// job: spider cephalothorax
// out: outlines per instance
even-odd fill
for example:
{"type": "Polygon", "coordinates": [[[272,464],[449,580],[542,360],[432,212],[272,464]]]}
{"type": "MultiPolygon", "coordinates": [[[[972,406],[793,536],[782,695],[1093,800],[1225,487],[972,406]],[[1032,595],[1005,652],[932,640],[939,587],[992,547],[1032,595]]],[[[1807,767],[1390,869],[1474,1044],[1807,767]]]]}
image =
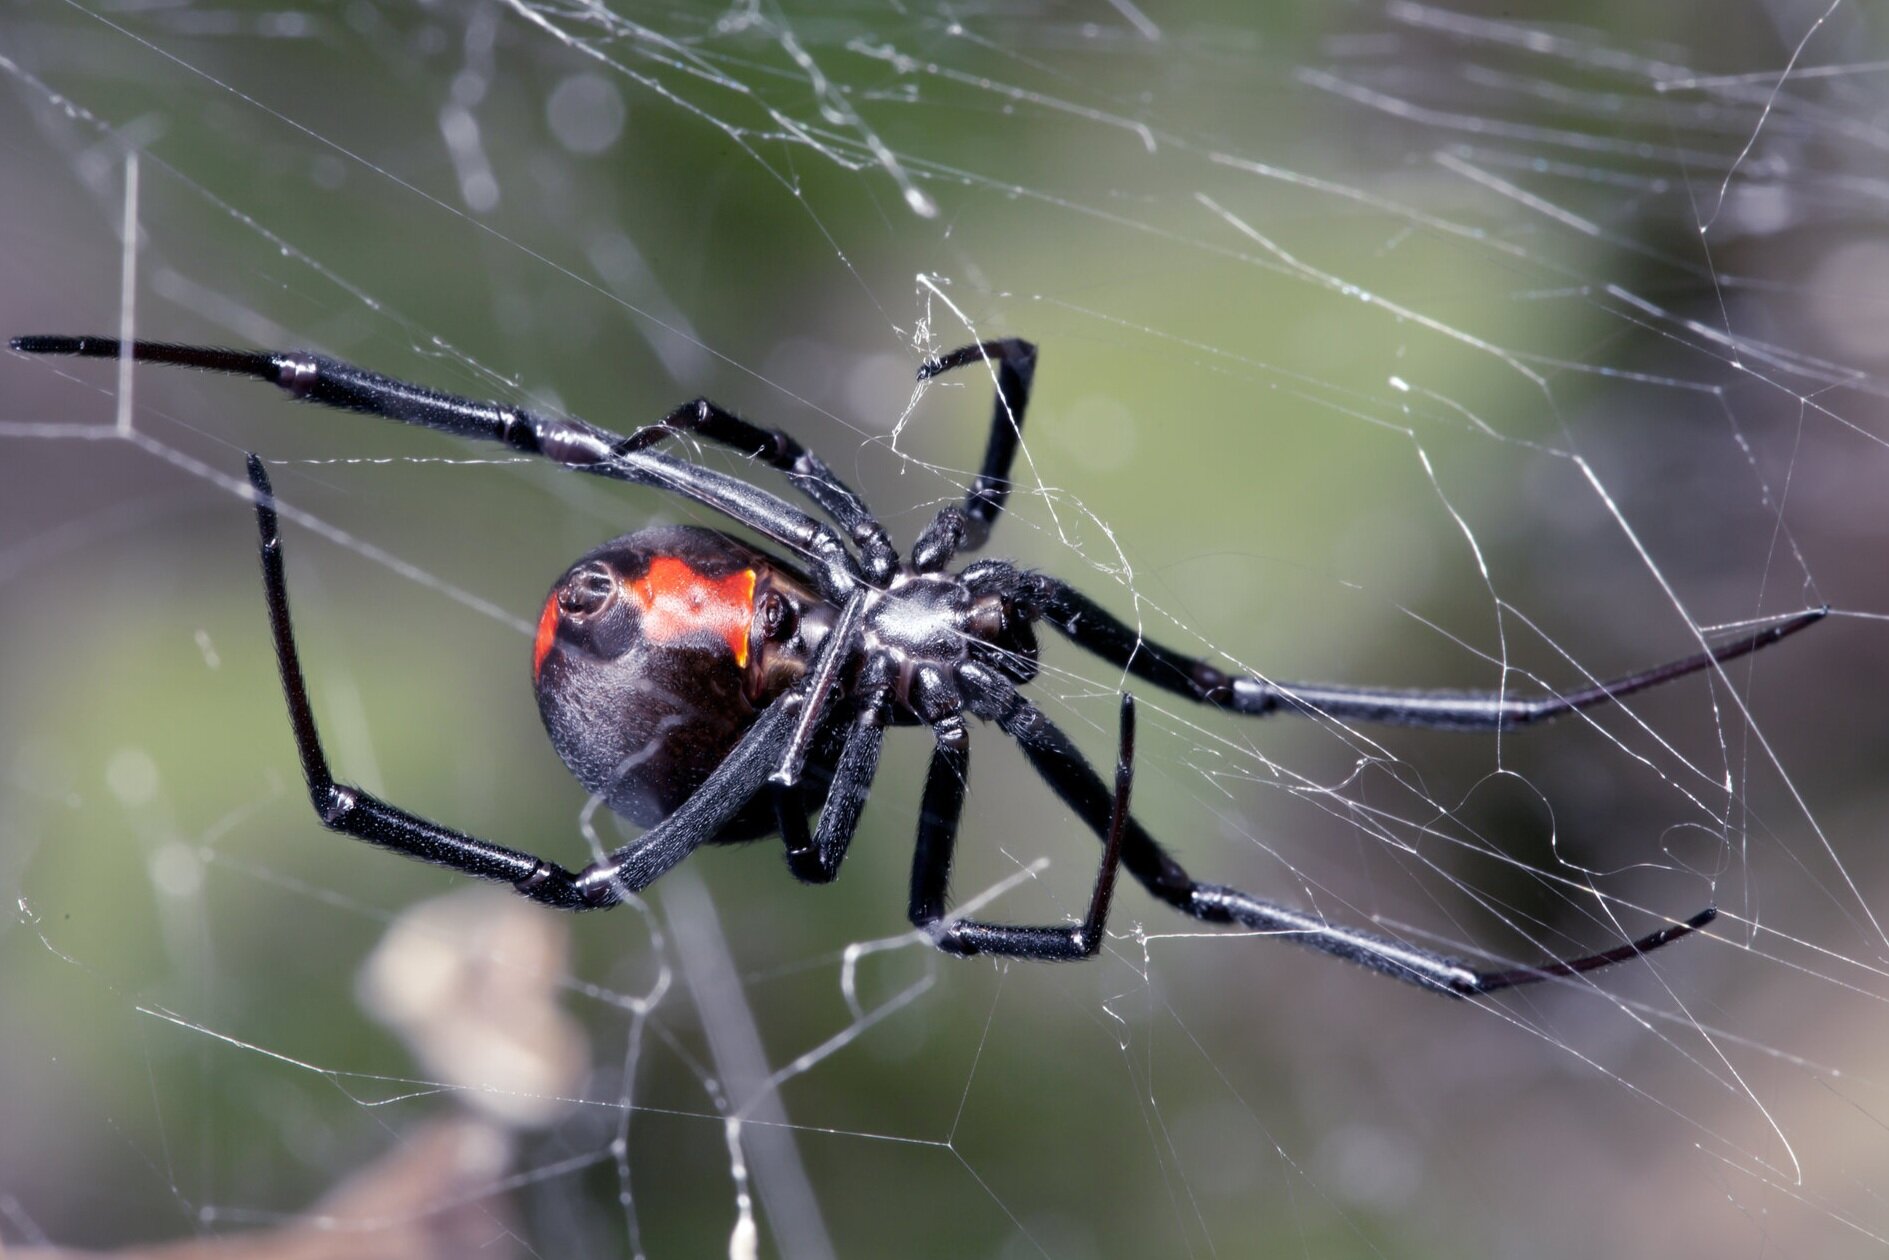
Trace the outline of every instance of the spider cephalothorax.
{"type": "Polygon", "coordinates": [[[914,858],[909,917],[943,951],[1052,960],[1085,958],[1099,949],[1119,866],[1165,903],[1198,919],[1280,936],[1433,991],[1462,997],[1595,969],[1653,950],[1710,922],[1711,909],[1598,954],[1492,971],[1190,876],[1129,813],[1135,708],[1124,694],[1113,791],[1053,722],[1019,690],[1036,676],[1038,621],[1146,683],[1230,712],[1258,716],[1278,711],[1450,730],[1506,730],[1592,707],[1762,648],[1822,617],[1813,609],[1685,659],[1562,694],[1442,693],[1266,681],[1158,646],[1059,579],[988,558],[952,572],[958,552],[980,548],[1005,504],[1037,353],[1015,338],[972,345],[923,363],[919,379],[978,364],[995,378],[996,403],[983,466],[962,504],[941,510],[904,561],[863,501],[797,440],[698,399],[626,437],[578,421],[430,391],[315,354],[253,352],[85,337],[17,337],[15,351],[164,362],[264,379],[302,400],[498,442],[581,471],[657,488],[718,512],[796,557],[793,565],[717,531],[677,527],[632,533],[597,548],[566,571],[546,598],[533,648],[533,681],[551,740],[582,785],[646,832],[580,872],[437,825],[331,778],[293,642],[273,493],[260,460],[250,457],[270,622],[297,745],[316,811],[328,828],[481,878],[508,881],[530,898],[565,910],[607,906],[650,883],[702,844],[781,833],[792,873],[813,884],[836,877],[870,788],[887,724],[925,724],[934,735],[914,858]],[[1103,857],[1081,922],[1033,927],[951,918],[945,898],[968,766],[968,715],[991,722],[1012,738],[1052,790],[1103,842],[1103,857]],[[679,433],[727,446],[778,471],[830,524],[745,481],[652,449],[679,433]]]}

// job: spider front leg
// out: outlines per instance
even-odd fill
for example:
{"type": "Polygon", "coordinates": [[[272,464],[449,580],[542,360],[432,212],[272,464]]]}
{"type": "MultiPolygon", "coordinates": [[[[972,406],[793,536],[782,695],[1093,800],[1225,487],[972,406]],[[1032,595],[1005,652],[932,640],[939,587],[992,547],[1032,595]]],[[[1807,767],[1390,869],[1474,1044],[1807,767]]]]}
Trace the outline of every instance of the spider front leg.
{"type": "MultiPolygon", "coordinates": [[[[807,561],[822,596],[843,605],[862,583],[859,564],[834,530],[770,493],[726,474],[647,449],[668,429],[646,430],[627,437],[577,419],[542,415],[501,402],[462,397],[405,382],[326,356],[297,352],[258,352],[90,336],[35,335],[12,338],[10,348],[23,353],[130,359],[252,378],[276,385],[297,400],[427,428],[458,437],[488,441],[580,471],[663,490],[704,505],[790,549],[807,561]]],[[[855,496],[842,486],[817,503],[831,511],[865,513],[855,496]]],[[[716,440],[735,441],[740,437],[729,432],[716,440]]],[[[854,516],[850,524],[863,528],[864,522],[854,516]]]]}
{"type": "Polygon", "coordinates": [[[973,706],[1015,739],[1046,784],[1106,843],[1105,852],[1119,848],[1122,863],[1149,892],[1174,908],[1204,922],[1233,925],[1280,937],[1433,992],[1456,997],[1477,996],[1554,977],[1570,976],[1630,960],[1698,930],[1717,917],[1714,908],[1602,953],[1511,969],[1486,971],[1439,953],[1327,921],[1321,916],[1252,896],[1233,888],[1194,880],[1133,817],[1124,817],[1120,773],[1113,805],[1102,780],[1065,734],[1003,679],[977,665],[965,665],[959,672],[973,706]]]}
{"type": "MultiPolygon", "coordinates": [[[[293,634],[273,490],[260,459],[248,456],[248,470],[255,502],[267,606],[279,672],[311,801],[324,827],[404,855],[482,879],[511,883],[520,894],[558,909],[606,908],[620,901],[624,892],[641,890],[717,834],[762,789],[792,739],[806,696],[791,691],[767,706],[701,787],[660,823],[604,859],[575,872],[531,854],[446,828],[333,778],[318,733],[293,634]]],[[[836,634],[822,647],[825,654],[845,647],[836,634]]],[[[849,608],[855,612],[864,595],[856,595],[849,608]]]]}
{"type": "Polygon", "coordinates": [[[704,397],[675,408],[665,419],[631,435],[629,448],[640,450],[676,433],[689,433],[728,447],[779,470],[804,495],[845,531],[860,550],[860,563],[869,581],[880,586],[887,584],[896,570],[899,558],[885,530],[858,495],[832,472],[828,465],[782,429],[758,426],[737,416],[704,397]]]}
{"type": "Polygon", "coordinates": [[[1035,344],[1011,337],[966,346],[925,362],[917,372],[920,382],[970,364],[987,363],[995,367],[997,386],[989,437],[983,465],[966,496],[964,507],[965,529],[960,545],[973,551],[983,545],[997,517],[1003,512],[1011,487],[1010,472],[1021,441],[1021,429],[1029,399],[1037,357],[1035,344]]]}
{"type": "Polygon", "coordinates": [[[945,899],[965,790],[969,751],[960,714],[940,721],[931,765],[925,787],[913,869],[910,918],[942,951],[959,955],[989,954],[1043,961],[1075,961],[1091,957],[1100,949],[1121,858],[1133,772],[1135,714],[1132,696],[1125,693],[1121,700],[1116,783],[1104,837],[1104,851],[1085,918],[1075,926],[1018,926],[945,917],[945,899]]]}

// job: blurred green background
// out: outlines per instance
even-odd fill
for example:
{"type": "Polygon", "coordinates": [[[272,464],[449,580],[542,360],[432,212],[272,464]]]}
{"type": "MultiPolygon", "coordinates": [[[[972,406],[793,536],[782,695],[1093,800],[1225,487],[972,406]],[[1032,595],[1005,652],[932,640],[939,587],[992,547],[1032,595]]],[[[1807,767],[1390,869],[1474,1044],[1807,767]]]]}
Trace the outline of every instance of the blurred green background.
{"type": "MultiPolygon", "coordinates": [[[[1423,6],[868,5],[585,9],[384,5],[109,8],[24,1],[0,16],[0,321],[6,332],[113,332],[120,317],[125,150],[138,149],[137,327],[160,339],[324,350],[409,379],[633,426],[698,393],[795,433],[856,484],[907,543],[980,458],[989,392],[975,372],[912,394],[922,354],[998,334],[1043,347],[1019,488],[993,549],[1073,579],[1160,639],[1279,677],[1451,687],[1571,685],[1691,652],[1698,630],[1829,602],[1840,616],[1716,681],[1689,680],[1618,713],[1497,739],[1233,721],[1145,694],[1136,809],[1196,873],[1467,955],[1515,960],[1602,948],[1714,901],[1727,912],[1713,937],[1575,985],[1456,1005],[1264,939],[1213,937],[1129,888],[1104,959],[1075,968],[955,963],[910,946],[859,960],[863,1008],[924,984],[915,1000],[868,1023],[846,1004],[846,947],[900,934],[924,738],[895,736],[845,875],[830,889],[796,887],[771,843],[698,855],[634,911],[556,922],[574,935],[551,986],[593,1064],[475,1186],[496,1255],[723,1254],[736,1222],[722,1065],[702,1012],[746,1011],[772,1069],[842,1037],[776,1092],[795,1153],[756,1156],[760,1254],[963,1256],[1873,1254],[1889,1235],[1882,845],[1884,456],[1880,29],[1873,11],[1787,4],[1569,5],[1518,22],[1423,6]],[[722,941],[734,980],[687,950],[694,931],[722,941]],[[796,1160],[814,1207],[768,1201],[796,1160]]],[[[691,507],[185,372],[137,373],[134,441],[85,440],[36,426],[112,424],[113,368],[0,357],[0,881],[17,912],[0,923],[0,1241],[106,1248],[321,1223],[311,1203],[468,1100],[361,1007],[355,976],[392,921],[456,881],[321,833],[303,798],[265,637],[248,508],[230,491],[247,448],[276,461],[302,645],[337,772],[441,822],[578,862],[585,802],[540,733],[526,670],[528,631],[549,580],[596,542],[653,520],[708,520],[691,507]]],[[[955,892],[970,897],[1048,858],[987,913],[1029,923],[1076,912],[1092,877],[1093,846],[994,732],[981,730],[955,892]]],[[[1109,757],[1119,676],[1054,643],[1036,699],[1100,760],[1109,757]]]]}

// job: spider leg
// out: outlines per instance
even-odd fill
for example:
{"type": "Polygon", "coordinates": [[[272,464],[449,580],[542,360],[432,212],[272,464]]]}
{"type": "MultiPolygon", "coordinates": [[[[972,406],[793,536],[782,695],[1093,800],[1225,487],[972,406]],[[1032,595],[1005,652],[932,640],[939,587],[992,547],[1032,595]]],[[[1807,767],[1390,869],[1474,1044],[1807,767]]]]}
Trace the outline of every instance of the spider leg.
{"type": "MultiPolygon", "coordinates": [[[[1509,730],[1598,706],[1757,651],[1825,618],[1828,608],[1810,609],[1705,651],[1616,679],[1547,695],[1387,689],[1294,682],[1272,682],[1252,676],[1228,674],[1209,663],[1154,643],[1060,580],[1039,574],[1017,574],[1013,594],[1022,613],[1039,617],[1077,644],[1147,682],[1195,700],[1241,714],[1262,716],[1276,711],[1319,714],[1338,719],[1444,730],[1509,730]]],[[[981,582],[987,574],[1000,574],[1004,565],[987,561],[974,566],[981,582]]]]}
{"type": "Polygon", "coordinates": [[[912,569],[919,573],[934,573],[943,570],[966,543],[970,535],[969,518],[964,510],[954,504],[941,509],[915,542],[912,554],[912,569]]]}
{"type": "Polygon", "coordinates": [[[853,656],[865,613],[865,599],[863,589],[844,605],[835,619],[824,647],[797,689],[804,702],[799,718],[770,780],[779,787],[793,787],[799,780],[821,724],[826,719],[829,702],[840,688],[841,669],[853,656]]]}
{"type": "Polygon", "coordinates": [[[1085,919],[1077,925],[1019,926],[944,917],[952,855],[962,810],[968,766],[968,746],[957,714],[940,723],[924,794],[912,875],[910,918],[943,952],[965,956],[983,954],[1047,961],[1075,961],[1093,956],[1100,948],[1121,858],[1133,772],[1134,708],[1131,695],[1122,695],[1116,786],[1103,826],[1104,852],[1085,919]]]}
{"type": "Polygon", "coordinates": [[[663,420],[632,435],[630,442],[639,450],[678,432],[687,432],[728,447],[781,471],[789,481],[842,529],[859,549],[861,565],[868,580],[879,587],[889,582],[900,560],[886,531],[857,494],[833,473],[826,463],[782,429],[755,425],[729,412],[704,397],[678,407],[663,420]]]}
{"type": "MultiPolygon", "coordinates": [[[[470,399],[420,387],[323,356],[304,353],[270,353],[136,341],[128,346],[135,360],[251,377],[278,385],[296,399],[425,427],[459,437],[496,441],[518,451],[591,473],[672,492],[712,509],[790,549],[811,562],[822,596],[842,604],[863,581],[859,566],[834,530],[767,492],[728,475],[646,449],[654,441],[647,430],[628,438],[575,419],[548,417],[502,403],[470,399]]],[[[12,339],[11,348],[24,353],[119,358],[121,343],[114,338],[35,335],[12,339]]],[[[842,507],[850,491],[831,500],[842,507]]]]}
{"type": "MultiPolygon", "coordinates": [[[[569,879],[571,889],[591,903],[614,904],[624,891],[641,891],[717,834],[756,794],[766,789],[769,776],[793,730],[800,693],[791,691],[770,704],[698,789],[662,821],[626,845],[569,879]]],[[[518,890],[536,898],[542,888],[556,893],[565,878],[561,870],[548,866],[537,880],[520,882],[518,890]]]]}
{"type": "MultiPolygon", "coordinates": [[[[714,836],[762,787],[792,737],[805,696],[792,691],[768,706],[702,786],[666,819],[602,861],[575,872],[541,858],[441,826],[333,778],[320,741],[293,634],[274,496],[262,462],[252,453],[247,464],[255,501],[268,610],[278,667],[311,800],[322,823],[330,829],[407,856],[479,878],[510,883],[524,896],[559,909],[603,908],[620,901],[623,890],[639,891],[714,836]]],[[[822,652],[841,651],[839,636],[831,636],[822,652]]]]}
{"type": "Polygon", "coordinates": [[[958,670],[977,712],[992,718],[1019,743],[1029,761],[1060,799],[1099,836],[1114,844],[1113,833],[1120,830],[1121,861],[1152,895],[1202,922],[1234,925],[1279,936],[1432,992],[1461,997],[1480,995],[1553,977],[1573,975],[1628,960],[1696,931],[1717,916],[1709,907],[1683,923],[1663,928],[1622,946],[1593,955],[1513,969],[1485,971],[1446,955],[1330,922],[1319,916],[1230,888],[1194,880],[1135,819],[1118,820],[1103,781],[1065,734],[1003,679],[973,663],[958,670]]]}
{"type": "Polygon", "coordinates": [[[776,807],[790,870],[802,883],[825,884],[835,879],[847,853],[877,769],[888,712],[888,661],[871,657],[862,671],[860,700],[833,774],[816,832],[809,834],[805,810],[793,808],[798,803],[789,789],[776,786],[776,807]]]}
{"type": "Polygon", "coordinates": [[[921,364],[917,374],[920,382],[970,364],[987,363],[995,366],[997,385],[990,433],[982,468],[967,494],[963,510],[966,526],[962,546],[973,550],[983,545],[997,517],[1002,513],[1011,488],[1010,471],[1020,444],[1021,429],[1033,379],[1037,350],[1033,343],[1012,338],[984,342],[955,350],[921,364]]]}

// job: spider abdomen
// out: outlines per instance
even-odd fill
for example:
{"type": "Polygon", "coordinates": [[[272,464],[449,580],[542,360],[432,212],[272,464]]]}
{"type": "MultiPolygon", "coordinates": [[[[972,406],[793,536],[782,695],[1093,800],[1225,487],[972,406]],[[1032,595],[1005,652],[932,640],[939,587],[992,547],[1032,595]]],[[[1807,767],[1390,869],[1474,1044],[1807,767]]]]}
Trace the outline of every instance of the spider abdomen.
{"type": "Polygon", "coordinates": [[[540,711],[553,745],[579,782],[616,812],[647,828],[673,812],[724,759],[764,705],[803,671],[809,633],[818,631],[825,619],[802,614],[807,605],[819,605],[800,578],[761,553],[719,532],[691,527],[659,527],[619,537],[584,555],[554,584],[543,608],[534,649],[534,680],[540,711]]]}

